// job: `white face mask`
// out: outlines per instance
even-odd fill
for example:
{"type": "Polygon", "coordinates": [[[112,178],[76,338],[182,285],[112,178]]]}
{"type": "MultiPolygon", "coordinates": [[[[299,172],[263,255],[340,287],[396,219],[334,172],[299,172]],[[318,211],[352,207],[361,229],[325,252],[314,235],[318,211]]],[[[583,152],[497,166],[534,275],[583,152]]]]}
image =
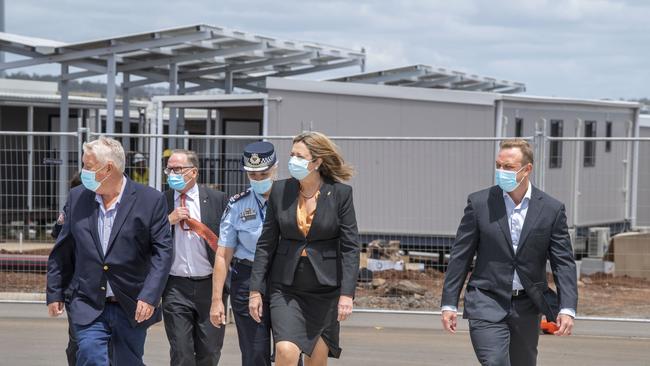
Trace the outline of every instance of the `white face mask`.
{"type": "Polygon", "coordinates": [[[523,166],[522,168],[515,172],[515,171],[504,170],[500,169],[496,169],[495,174],[495,183],[504,191],[509,193],[515,190],[522,183],[523,179],[517,182],[517,174],[523,170],[527,166],[523,166]]]}
{"type": "Polygon", "coordinates": [[[311,172],[308,168],[310,161],[306,159],[295,156],[292,156],[288,163],[288,169],[291,176],[298,180],[301,180],[307,177],[311,172]]]}

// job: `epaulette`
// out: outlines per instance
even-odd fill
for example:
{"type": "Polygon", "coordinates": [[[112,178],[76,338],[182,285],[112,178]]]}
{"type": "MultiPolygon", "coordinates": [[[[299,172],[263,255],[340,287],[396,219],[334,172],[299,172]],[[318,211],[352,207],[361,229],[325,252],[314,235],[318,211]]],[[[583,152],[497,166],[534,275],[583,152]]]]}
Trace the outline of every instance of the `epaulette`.
{"type": "Polygon", "coordinates": [[[250,194],[251,190],[250,189],[246,189],[248,190],[239,193],[232,196],[229,201],[230,203],[234,203],[250,194]]]}

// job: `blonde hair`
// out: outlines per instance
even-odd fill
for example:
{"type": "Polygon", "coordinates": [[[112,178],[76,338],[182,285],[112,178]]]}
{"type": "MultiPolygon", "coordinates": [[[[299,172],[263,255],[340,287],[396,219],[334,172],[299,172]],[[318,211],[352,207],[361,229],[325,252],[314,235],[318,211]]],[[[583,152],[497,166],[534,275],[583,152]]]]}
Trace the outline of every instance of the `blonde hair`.
{"type": "Polygon", "coordinates": [[[322,163],[319,169],[321,175],[337,182],[346,181],[350,179],[354,172],[352,167],[344,161],[338,146],[331,141],[327,136],[319,132],[304,132],[294,137],[293,144],[300,142],[306,145],[311,154],[313,159],[322,158],[322,163]]]}
{"type": "Polygon", "coordinates": [[[122,144],[118,141],[109,137],[101,136],[96,140],[83,143],[83,149],[84,153],[92,153],[100,164],[107,164],[110,160],[120,172],[123,173],[125,168],[125,153],[122,144]]]}
{"type": "Polygon", "coordinates": [[[510,139],[501,141],[500,146],[500,150],[511,148],[519,148],[523,155],[522,160],[522,165],[525,165],[529,163],[533,165],[534,159],[534,155],[533,150],[531,146],[528,141],[521,139],[510,139]]]}

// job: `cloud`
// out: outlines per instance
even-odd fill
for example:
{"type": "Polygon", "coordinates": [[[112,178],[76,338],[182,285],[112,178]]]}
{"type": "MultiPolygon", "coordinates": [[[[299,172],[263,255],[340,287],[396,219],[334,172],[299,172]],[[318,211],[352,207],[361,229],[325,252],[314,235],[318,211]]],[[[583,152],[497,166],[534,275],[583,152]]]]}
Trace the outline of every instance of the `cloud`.
{"type": "MultiPolygon", "coordinates": [[[[198,23],[220,25],[275,37],[313,41],[355,49],[366,48],[368,71],[414,64],[430,64],[505,79],[526,82],[530,92],[538,94],[600,98],[641,97],[650,95],[650,73],[645,65],[650,58],[650,21],[650,2],[639,0],[455,0],[359,0],[355,1],[293,0],[273,1],[265,0],[184,0],[180,1],[118,0],[103,2],[80,0],[65,0],[54,3],[35,0],[22,0],[18,2],[7,2],[7,31],[15,33],[72,42],[198,23]]],[[[331,73],[336,75],[358,73],[358,69],[352,68],[331,73]]]]}

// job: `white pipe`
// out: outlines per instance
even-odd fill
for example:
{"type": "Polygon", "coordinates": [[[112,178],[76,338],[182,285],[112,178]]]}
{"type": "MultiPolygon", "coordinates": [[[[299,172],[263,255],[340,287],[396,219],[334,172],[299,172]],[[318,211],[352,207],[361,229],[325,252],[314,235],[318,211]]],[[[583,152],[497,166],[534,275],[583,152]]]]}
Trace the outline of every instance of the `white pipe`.
{"type": "MultiPolygon", "coordinates": [[[[28,211],[32,212],[33,208],[33,198],[34,162],[34,137],[31,135],[27,137],[28,147],[27,158],[28,156],[28,165],[27,194],[28,196],[27,201],[28,211]]],[[[28,110],[28,116],[27,120],[28,126],[28,131],[33,133],[34,127],[34,107],[29,105],[28,110]]]]}
{"type": "MultiPolygon", "coordinates": [[[[637,228],[638,193],[639,167],[639,160],[640,140],[633,141],[633,153],[631,185],[631,207],[630,224],[633,229],[637,228]]],[[[635,112],[633,133],[633,137],[638,139],[640,136],[640,110],[638,107],[635,112]]]]}
{"type": "MultiPolygon", "coordinates": [[[[155,188],[160,191],[162,190],[162,167],[163,141],[162,137],[157,137],[155,145],[155,166],[154,173],[156,181],[155,188]]],[[[164,130],[163,111],[164,106],[162,101],[157,102],[157,126],[156,133],[160,136],[162,135],[164,130]]]]}
{"type": "MultiPolygon", "coordinates": [[[[632,153],[633,146],[629,142],[625,142],[625,158],[623,162],[625,170],[624,185],[623,191],[624,193],[624,210],[625,208],[624,220],[630,220],[632,215],[630,195],[631,195],[632,156],[633,152],[632,153]]],[[[634,127],[633,121],[627,121],[626,137],[631,137],[633,133],[634,127]]]]}
{"type": "Polygon", "coordinates": [[[262,129],[262,133],[263,137],[268,135],[268,131],[269,125],[268,127],[269,120],[268,122],[269,113],[268,98],[265,97],[263,100],[263,114],[262,129]]]}
{"type": "MultiPolygon", "coordinates": [[[[573,226],[576,227],[578,226],[579,214],[579,210],[580,180],[580,171],[581,167],[580,160],[581,142],[576,141],[574,146],[574,150],[573,189],[573,226]]],[[[583,123],[582,119],[576,119],[575,137],[580,137],[583,123]]]]}

